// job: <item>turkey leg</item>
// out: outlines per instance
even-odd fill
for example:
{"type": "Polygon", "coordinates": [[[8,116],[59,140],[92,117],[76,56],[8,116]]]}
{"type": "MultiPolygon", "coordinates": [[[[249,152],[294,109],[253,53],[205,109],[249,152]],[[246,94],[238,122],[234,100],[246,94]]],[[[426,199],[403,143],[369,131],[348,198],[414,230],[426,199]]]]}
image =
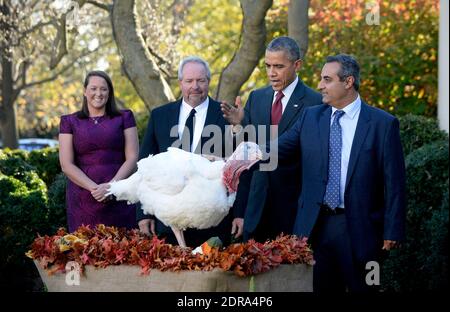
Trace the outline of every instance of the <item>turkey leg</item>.
{"type": "Polygon", "coordinates": [[[172,230],[175,236],[180,247],[187,247],[185,242],[184,235],[183,231],[175,228],[173,227],[171,227],[172,230]]]}

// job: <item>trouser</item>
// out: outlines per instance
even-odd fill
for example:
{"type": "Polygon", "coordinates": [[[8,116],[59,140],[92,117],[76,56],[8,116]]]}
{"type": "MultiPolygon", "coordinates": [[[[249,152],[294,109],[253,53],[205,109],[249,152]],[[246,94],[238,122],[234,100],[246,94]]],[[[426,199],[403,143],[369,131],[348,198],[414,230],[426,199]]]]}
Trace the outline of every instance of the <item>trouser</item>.
{"type": "Polygon", "coordinates": [[[374,286],[368,286],[365,281],[365,277],[367,273],[365,269],[365,264],[361,264],[356,261],[353,256],[350,238],[348,231],[345,213],[335,214],[328,214],[321,212],[312,239],[312,246],[314,254],[315,264],[313,268],[313,286],[314,292],[321,293],[332,293],[349,291],[352,292],[361,292],[378,291],[378,287],[374,286]]]}

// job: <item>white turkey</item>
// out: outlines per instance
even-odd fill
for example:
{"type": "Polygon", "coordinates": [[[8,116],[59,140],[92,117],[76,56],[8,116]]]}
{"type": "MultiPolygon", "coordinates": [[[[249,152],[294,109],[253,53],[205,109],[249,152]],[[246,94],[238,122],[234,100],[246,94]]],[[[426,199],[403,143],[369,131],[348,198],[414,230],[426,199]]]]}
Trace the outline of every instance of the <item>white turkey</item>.
{"type": "Polygon", "coordinates": [[[186,247],[183,231],[188,228],[205,229],[218,225],[227,214],[235,199],[240,174],[262,158],[262,154],[257,144],[249,142],[245,142],[240,144],[226,162],[222,159],[211,161],[200,155],[192,153],[176,148],[168,148],[168,152],[152,155],[139,161],[137,172],[127,179],[110,183],[109,194],[113,194],[118,200],[126,200],[132,203],[140,202],[142,208],[146,214],[154,215],[166,225],[171,227],[180,246],[186,247]]]}

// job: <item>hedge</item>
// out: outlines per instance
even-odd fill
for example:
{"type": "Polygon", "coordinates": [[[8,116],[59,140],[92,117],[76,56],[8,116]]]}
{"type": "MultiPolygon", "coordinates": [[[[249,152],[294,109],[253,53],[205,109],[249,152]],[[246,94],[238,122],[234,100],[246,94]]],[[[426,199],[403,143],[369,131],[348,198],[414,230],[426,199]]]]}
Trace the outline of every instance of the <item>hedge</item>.
{"type": "Polygon", "coordinates": [[[448,139],[448,135],[443,131],[439,129],[438,124],[436,119],[428,118],[419,115],[407,114],[407,115],[399,117],[400,125],[400,133],[404,154],[407,155],[416,149],[424,145],[435,141],[448,139]]]}
{"type": "Polygon", "coordinates": [[[448,264],[448,221],[449,209],[448,202],[449,164],[448,141],[436,141],[423,146],[409,154],[406,159],[407,183],[407,239],[402,248],[391,252],[383,267],[382,284],[385,289],[395,291],[438,290],[444,287],[448,287],[448,277],[443,275],[447,270],[448,264]]]}

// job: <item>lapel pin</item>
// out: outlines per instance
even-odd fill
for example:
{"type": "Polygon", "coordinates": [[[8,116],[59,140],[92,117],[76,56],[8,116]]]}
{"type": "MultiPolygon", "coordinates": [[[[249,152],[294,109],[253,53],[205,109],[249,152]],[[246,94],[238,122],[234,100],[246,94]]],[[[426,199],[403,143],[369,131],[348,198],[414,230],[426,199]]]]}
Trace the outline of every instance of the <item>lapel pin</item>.
{"type": "Polygon", "coordinates": [[[295,104],[292,106],[297,107],[298,107],[298,104],[295,104]]]}

